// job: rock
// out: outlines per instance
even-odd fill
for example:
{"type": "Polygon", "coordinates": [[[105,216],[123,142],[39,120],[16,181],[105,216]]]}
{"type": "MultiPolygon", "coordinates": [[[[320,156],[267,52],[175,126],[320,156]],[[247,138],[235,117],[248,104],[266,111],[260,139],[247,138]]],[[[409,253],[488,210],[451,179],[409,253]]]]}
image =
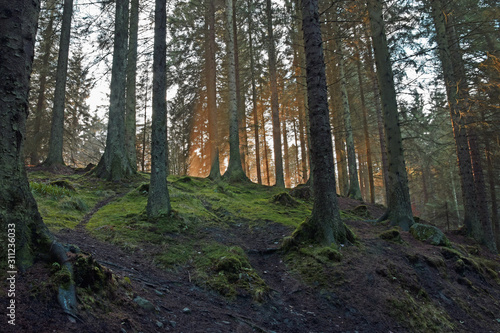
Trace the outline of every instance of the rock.
{"type": "Polygon", "coordinates": [[[451,246],[451,243],[441,230],[436,227],[430,225],[415,223],[410,228],[410,232],[415,239],[435,245],[440,246],[451,246]]]}
{"type": "Polygon", "coordinates": [[[134,300],[135,304],[136,303],[142,308],[146,310],[151,311],[155,309],[154,305],[149,301],[139,296],[137,296],[134,300]]]}
{"type": "Polygon", "coordinates": [[[393,228],[383,232],[380,234],[379,235],[380,238],[388,241],[392,241],[398,243],[402,243],[402,241],[399,230],[397,228],[393,228]]]}
{"type": "Polygon", "coordinates": [[[156,321],[156,323],[157,327],[162,328],[164,326],[162,322],[158,321],[156,321]]]}
{"type": "Polygon", "coordinates": [[[182,312],[187,314],[191,313],[191,309],[190,309],[187,307],[185,307],[182,311],[182,312]]]}
{"type": "Polygon", "coordinates": [[[170,325],[175,328],[177,323],[175,322],[177,321],[170,321],[170,325]]]}

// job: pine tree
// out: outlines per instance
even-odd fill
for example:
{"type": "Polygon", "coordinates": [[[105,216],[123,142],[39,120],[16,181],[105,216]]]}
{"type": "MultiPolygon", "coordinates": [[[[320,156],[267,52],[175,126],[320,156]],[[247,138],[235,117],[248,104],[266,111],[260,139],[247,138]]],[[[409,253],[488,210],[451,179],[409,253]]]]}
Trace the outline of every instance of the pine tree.
{"type": "Polygon", "coordinates": [[[71,29],[71,23],[73,11],[73,0],[64,0],[63,18],[62,21],[58,61],[56,76],[56,83],[54,95],[54,100],[51,133],[49,144],[49,150],[48,155],[43,164],[48,167],[55,167],[64,165],[63,154],[64,111],[68,61],[69,53],[71,29]]]}
{"type": "Polygon", "coordinates": [[[131,176],[136,172],[130,163],[125,145],[125,127],[124,122],[126,78],[126,68],[127,56],[129,4],[129,0],[125,0],[116,2],[115,23],[115,33],[111,82],[111,88],[108,127],[105,152],[93,172],[97,177],[109,180],[120,180],[131,176]]]}
{"type": "Polygon", "coordinates": [[[400,226],[404,230],[408,230],[414,222],[412,213],[407,174],[405,164],[403,151],[401,134],[399,125],[396,95],[390,58],[385,31],[385,26],[382,13],[382,0],[368,0],[368,7],[378,80],[382,102],[382,107],[385,130],[385,137],[387,145],[388,165],[388,193],[387,212],[379,219],[389,219],[391,224],[400,226]]]}
{"type": "Polygon", "coordinates": [[[155,5],[155,25],[154,48],[153,75],[153,106],[152,129],[151,174],[149,191],[146,211],[149,218],[156,218],[162,215],[168,215],[171,210],[169,195],[167,186],[166,159],[166,87],[166,5],[165,0],[156,0],[155,5]]]}

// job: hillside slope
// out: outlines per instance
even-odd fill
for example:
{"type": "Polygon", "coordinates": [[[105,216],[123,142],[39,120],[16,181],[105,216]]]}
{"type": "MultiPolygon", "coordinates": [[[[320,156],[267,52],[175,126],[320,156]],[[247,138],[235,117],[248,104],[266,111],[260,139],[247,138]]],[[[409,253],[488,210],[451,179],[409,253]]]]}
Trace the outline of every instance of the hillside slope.
{"type": "MultiPolygon", "coordinates": [[[[285,253],[279,251],[280,244],[310,213],[312,204],[304,188],[294,197],[282,194],[278,189],[252,184],[236,185],[189,177],[169,177],[169,188],[174,212],[173,216],[149,222],[143,217],[147,198],[147,175],[141,175],[129,183],[111,183],[89,178],[85,174],[57,175],[33,170],[29,175],[34,193],[45,221],[58,238],[67,245],[76,269],[80,312],[77,323],[71,324],[58,307],[53,288],[65,277],[56,264],[49,265],[41,261],[27,272],[19,275],[17,283],[17,314],[15,331],[24,332],[177,332],[500,332],[500,258],[456,232],[447,233],[451,246],[436,246],[417,240],[409,233],[371,222],[384,211],[382,207],[339,197],[343,219],[357,237],[357,244],[342,244],[338,248],[308,246],[285,253]]],[[[1,307],[7,306],[2,296],[1,307]]]]}

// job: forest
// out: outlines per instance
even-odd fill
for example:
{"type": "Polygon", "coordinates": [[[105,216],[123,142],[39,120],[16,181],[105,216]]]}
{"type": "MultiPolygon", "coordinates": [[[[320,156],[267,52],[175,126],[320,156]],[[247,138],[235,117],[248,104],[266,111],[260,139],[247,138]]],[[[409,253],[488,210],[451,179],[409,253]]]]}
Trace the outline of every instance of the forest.
{"type": "Polygon", "coordinates": [[[261,0],[34,0],[0,1],[0,225],[1,331],[14,332],[204,332],[496,332],[500,331],[500,222],[497,195],[500,179],[500,6],[496,0],[261,0]]]}

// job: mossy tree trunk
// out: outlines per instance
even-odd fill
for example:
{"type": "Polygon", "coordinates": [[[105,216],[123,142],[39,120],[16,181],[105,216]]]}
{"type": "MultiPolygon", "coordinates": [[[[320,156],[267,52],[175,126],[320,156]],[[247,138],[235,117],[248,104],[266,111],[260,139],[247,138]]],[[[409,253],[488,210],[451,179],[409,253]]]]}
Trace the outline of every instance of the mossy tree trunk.
{"type": "Polygon", "coordinates": [[[310,241],[325,245],[330,245],[336,243],[343,243],[346,239],[346,229],[340,217],[336,193],[333,154],[329,116],[324,58],[317,0],[301,0],[302,24],[305,46],[308,101],[309,109],[311,162],[313,182],[314,204],[311,217],[307,220],[295,231],[293,236],[297,242],[310,241]]]}
{"type": "Polygon", "coordinates": [[[282,153],[281,132],[279,114],[279,105],[277,84],[276,61],[276,53],[273,29],[271,0],[266,0],[267,27],[268,39],[268,54],[271,95],[271,108],[273,131],[273,137],[275,165],[275,186],[281,188],[285,187],[284,181],[283,160],[282,153]]]}
{"type": "Polygon", "coordinates": [[[56,84],[54,94],[52,121],[48,155],[43,164],[49,167],[53,166],[64,165],[63,154],[64,113],[65,104],[67,73],[69,52],[71,29],[71,24],[73,9],[73,0],[64,0],[63,15],[61,29],[61,33],[59,45],[59,51],[56,76],[56,84]]]}
{"type": "Polygon", "coordinates": [[[167,185],[166,160],[166,68],[166,2],[163,0],[156,0],[155,5],[155,24],[153,66],[153,104],[152,127],[151,175],[147,206],[147,214],[149,218],[156,218],[170,213],[171,209],[167,185]]]}
{"type": "Polygon", "coordinates": [[[222,178],[231,181],[244,181],[248,180],[242,168],[239,141],[238,111],[237,106],[236,80],[235,61],[234,39],[233,18],[233,4],[232,0],[226,0],[226,42],[228,62],[228,76],[229,98],[228,106],[229,118],[229,139],[230,153],[228,167],[222,178]]]}
{"type": "Polygon", "coordinates": [[[407,231],[414,222],[411,205],[408,183],[408,179],[405,165],[401,133],[399,125],[396,95],[390,58],[385,31],[385,25],[382,13],[382,0],[368,0],[368,7],[377,73],[382,103],[382,107],[385,131],[385,140],[387,144],[388,168],[388,195],[387,210],[382,218],[386,218],[390,220],[391,225],[397,225],[407,231]]]}
{"type": "MultiPolygon", "coordinates": [[[[23,271],[33,264],[35,256],[41,253],[48,254],[66,268],[72,278],[72,267],[67,261],[66,253],[62,246],[56,241],[43,222],[30,189],[24,165],[23,151],[26,129],[26,119],[28,115],[28,95],[34,50],[35,36],[40,5],[40,1],[25,0],[21,1],[0,1],[0,8],[0,29],[3,35],[0,41],[0,94],[0,150],[2,154],[0,161],[0,224],[2,231],[0,235],[0,253],[6,256],[1,260],[0,267],[1,271],[23,271]],[[12,231],[16,236],[8,234],[12,231]]],[[[65,312],[74,316],[76,309],[74,280],[68,286],[60,287],[58,299],[65,312]]]]}
{"type": "Polygon", "coordinates": [[[136,87],[137,65],[138,30],[139,16],[139,0],[131,0],[130,11],[130,22],[127,66],[126,91],[126,102],[125,125],[125,138],[127,154],[132,168],[136,171],[137,169],[136,133],[136,87]]]}
{"type": "Polygon", "coordinates": [[[115,33],[111,81],[109,116],[107,134],[105,151],[98,164],[93,172],[97,177],[115,181],[130,177],[135,174],[135,170],[131,165],[125,143],[125,127],[124,123],[125,117],[125,102],[127,55],[128,34],[129,0],[116,1],[115,28],[115,33]]]}

